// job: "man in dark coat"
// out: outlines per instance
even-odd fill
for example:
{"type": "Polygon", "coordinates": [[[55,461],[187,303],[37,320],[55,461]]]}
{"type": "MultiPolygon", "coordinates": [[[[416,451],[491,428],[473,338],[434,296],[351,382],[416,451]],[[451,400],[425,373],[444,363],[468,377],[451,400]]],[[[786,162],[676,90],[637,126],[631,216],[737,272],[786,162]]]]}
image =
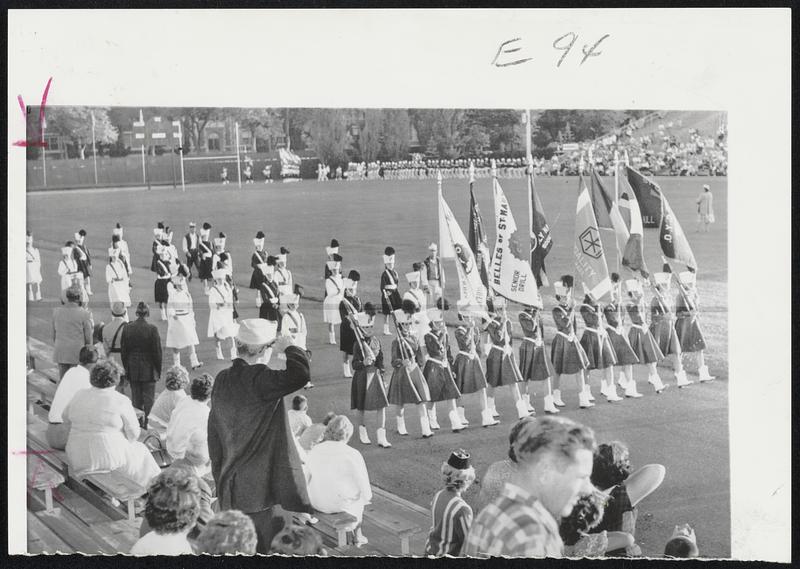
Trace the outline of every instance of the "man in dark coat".
{"type": "Polygon", "coordinates": [[[54,348],[53,357],[59,368],[59,380],[63,377],[66,371],[78,364],[80,350],[86,345],[91,345],[93,336],[93,323],[91,313],[81,305],[83,293],[80,286],[73,285],[66,290],[66,305],[55,309],[53,315],[53,330],[54,348]]]}
{"type": "Polygon", "coordinates": [[[147,428],[147,418],[154,402],[155,390],[155,384],[160,375],[162,362],[162,352],[160,336],[157,327],[147,322],[146,318],[149,314],[149,306],[140,300],[136,310],[137,320],[126,325],[122,332],[120,345],[122,362],[126,376],[131,388],[131,398],[133,406],[140,409],[144,412],[143,428],[147,428]]]}
{"type": "Polygon", "coordinates": [[[257,553],[267,553],[272,539],[281,528],[281,511],[312,513],[301,461],[290,430],[283,399],[308,383],[310,377],[308,356],[304,350],[294,345],[290,337],[282,337],[273,342],[277,324],[260,318],[242,320],[236,338],[239,357],[233,360],[232,366],[217,375],[211,397],[211,410],[208,421],[208,443],[212,472],[215,481],[220,510],[234,509],[241,510],[252,518],[258,535],[257,553]],[[274,356],[285,350],[286,370],[274,370],[259,362],[270,347],[274,356]]]}

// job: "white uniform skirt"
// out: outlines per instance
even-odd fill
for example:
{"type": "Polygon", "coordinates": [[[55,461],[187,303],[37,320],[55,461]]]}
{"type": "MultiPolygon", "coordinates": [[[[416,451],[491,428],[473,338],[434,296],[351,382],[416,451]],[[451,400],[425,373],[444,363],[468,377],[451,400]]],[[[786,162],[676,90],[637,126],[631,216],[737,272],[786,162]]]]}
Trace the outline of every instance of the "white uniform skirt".
{"type": "Polygon", "coordinates": [[[225,339],[234,336],[236,327],[233,316],[233,308],[211,308],[209,312],[209,320],[207,330],[207,334],[208,338],[217,337],[221,339],[225,339]]]}
{"type": "Polygon", "coordinates": [[[131,306],[129,281],[124,280],[122,281],[108,283],[108,289],[109,301],[112,305],[115,302],[122,302],[126,308],[131,306]]]}
{"type": "Polygon", "coordinates": [[[199,344],[199,340],[196,331],[196,325],[193,311],[185,315],[179,315],[176,319],[171,316],[168,320],[168,327],[166,341],[166,347],[171,348],[180,349],[199,344]]]}
{"type": "Polygon", "coordinates": [[[325,323],[334,324],[341,324],[341,319],[339,311],[339,307],[340,303],[343,298],[343,294],[332,296],[326,296],[323,302],[323,319],[325,323]]]}
{"type": "Polygon", "coordinates": [[[26,284],[39,283],[42,281],[41,272],[41,264],[38,260],[34,262],[26,262],[26,284]]]}

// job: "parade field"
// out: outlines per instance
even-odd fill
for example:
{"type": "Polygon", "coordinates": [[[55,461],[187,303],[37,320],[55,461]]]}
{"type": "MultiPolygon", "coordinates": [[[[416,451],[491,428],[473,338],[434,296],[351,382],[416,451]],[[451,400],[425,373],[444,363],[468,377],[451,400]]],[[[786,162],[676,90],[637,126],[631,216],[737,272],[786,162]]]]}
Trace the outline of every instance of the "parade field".
{"type": "MultiPolygon", "coordinates": [[[[378,303],[383,247],[394,246],[403,291],[406,287],[402,275],[426,257],[428,243],[438,240],[436,180],[364,181],[301,182],[187,186],[186,192],[169,188],[42,191],[27,195],[27,224],[41,253],[43,301],[28,303],[28,335],[52,343],[52,309],[59,304],[58,249],[82,227],[93,263],[91,309],[97,322],[110,319],[104,276],[106,251],[115,222],[122,224],[134,265],[131,300],[146,300],[164,339],[167,325],[159,320],[153,301],[154,274],[150,272],[152,229],[160,220],[173,229],[177,248],[189,222],[213,224],[212,237],[224,231],[233,260],[234,278],[239,290],[239,318],[258,317],[254,291],[248,289],[253,236],[263,229],[270,254],[284,245],[290,252],[287,265],[305,292],[299,308],[308,322],[313,389],[307,391],[312,419],[320,419],[328,411],[350,414],[350,380],[341,376],[341,352],[329,343],[322,315],[324,249],[333,237],[340,241],[343,273],[356,268],[361,274],[358,292],[363,301],[378,303]]],[[[597,399],[595,408],[578,410],[577,387],[565,379],[562,414],[594,428],[599,441],[623,440],[629,446],[634,467],[657,462],[667,467],[664,484],[641,504],[636,537],[645,555],[660,555],[676,524],[688,523],[697,530],[698,546],[704,557],[730,557],[730,511],[728,422],[727,179],[720,177],[667,177],[656,179],[688,237],[698,264],[697,280],[701,322],[708,346],[705,360],[715,381],[678,389],[669,365],[658,369],[669,389],[656,395],[639,369],[637,377],[643,398],[607,403],[599,394],[599,377],[590,376],[597,399]],[[709,233],[696,233],[696,199],[706,182],[714,195],[716,219],[709,233]]],[[[477,398],[465,396],[469,429],[451,434],[445,420],[433,439],[420,439],[415,408],[406,411],[410,435],[402,438],[395,432],[393,410],[387,410],[387,432],[392,449],[361,445],[355,436],[350,443],[363,453],[372,483],[426,508],[440,484],[439,468],[452,449],[467,448],[480,476],[489,464],[505,457],[508,432],[516,417],[511,394],[498,390],[497,403],[501,424],[481,429],[477,398]]],[[[563,274],[574,274],[572,245],[578,184],[577,177],[536,178],[538,192],[555,242],[545,262],[551,282],[563,274]]],[[[189,283],[195,306],[202,370],[215,374],[229,363],[214,359],[214,341],[205,337],[209,309],[200,281],[189,283]]],[[[529,231],[526,180],[502,179],[501,183],[522,236],[529,231]]],[[[465,232],[469,213],[469,185],[466,179],[445,179],[442,193],[465,232]]],[[[494,212],[491,179],[478,179],[474,187],[492,248],[494,236],[494,212]]],[[[644,252],[651,273],[662,270],[657,229],[644,229],[644,252]]],[[[445,293],[453,308],[445,315],[448,323],[456,323],[457,277],[453,260],[444,260],[447,279],[445,293]]],[[[542,288],[546,343],[553,339],[553,288],[542,288]]],[[[602,232],[610,271],[618,270],[612,231],[602,232]]],[[[689,357],[683,359],[690,379],[697,380],[695,362],[689,357]]],[[[543,415],[540,385],[533,399],[537,414],[543,415]]],[[[478,489],[472,488],[464,498],[474,502],[478,489]]],[[[393,338],[380,336],[385,353],[393,338]]],[[[517,334],[516,305],[509,307],[517,334]]],[[[613,177],[603,179],[613,189],[613,177]]],[[[379,315],[376,333],[384,320],[379,315]]]]}

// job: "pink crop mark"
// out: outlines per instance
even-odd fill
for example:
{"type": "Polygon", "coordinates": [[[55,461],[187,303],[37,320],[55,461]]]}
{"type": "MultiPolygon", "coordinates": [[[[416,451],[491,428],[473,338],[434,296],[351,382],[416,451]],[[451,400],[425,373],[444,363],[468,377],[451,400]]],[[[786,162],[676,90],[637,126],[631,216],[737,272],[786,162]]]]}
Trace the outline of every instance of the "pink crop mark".
{"type": "MultiPolygon", "coordinates": [[[[44,461],[38,456],[52,453],[52,450],[23,450],[21,451],[12,451],[12,455],[21,455],[26,456],[30,455],[37,456],[38,461],[30,480],[28,483],[28,488],[33,491],[38,477],[44,468],[44,461]]],[[[63,498],[58,491],[57,488],[52,488],[53,496],[56,501],[63,502],[63,498]]]]}
{"type": "MultiPolygon", "coordinates": [[[[52,80],[52,76],[48,81],[44,90],[41,103],[39,110],[39,140],[35,141],[19,140],[12,143],[14,146],[23,147],[41,147],[46,148],[47,145],[44,139],[45,111],[48,93],[52,80]]],[[[18,100],[23,116],[23,120],[27,123],[27,113],[25,104],[21,95],[18,95],[18,100]]]]}

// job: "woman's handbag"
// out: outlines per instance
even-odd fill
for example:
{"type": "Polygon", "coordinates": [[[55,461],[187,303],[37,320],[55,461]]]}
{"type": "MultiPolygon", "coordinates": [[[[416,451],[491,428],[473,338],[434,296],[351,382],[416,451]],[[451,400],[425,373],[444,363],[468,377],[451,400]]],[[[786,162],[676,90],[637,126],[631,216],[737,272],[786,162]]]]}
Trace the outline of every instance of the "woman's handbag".
{"type": "Polygon", "coordinates": [[[150,434],[145,438],[143,442],[150,452],[156,462],[161,469],[169,467],[172,462],[172,458],[166,450],[159,436],[154,434],[150,434]],[[155,441],[154,443],[150,441],[155,441]]]}

